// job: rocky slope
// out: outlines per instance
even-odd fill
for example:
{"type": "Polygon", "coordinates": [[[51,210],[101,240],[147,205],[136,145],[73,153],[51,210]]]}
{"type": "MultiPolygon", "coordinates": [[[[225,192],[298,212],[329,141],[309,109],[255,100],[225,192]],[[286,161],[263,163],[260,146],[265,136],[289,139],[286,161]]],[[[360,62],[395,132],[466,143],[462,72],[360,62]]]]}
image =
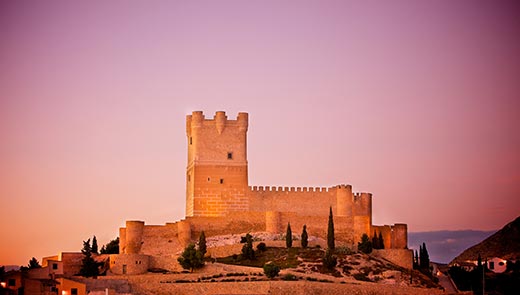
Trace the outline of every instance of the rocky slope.
{"type": "Polygon", "coordinates": [[[458,262],[463,262],[469,260],[477,260],[479,253],[483,259],[487,258],[498,257],[509,260],[516,260],[520,259],[520,217],[515,219],[515,220],[508,224],[491,236],[483,241],[467,249],[454,259],[453,259],[451,263],[458,262]]]}

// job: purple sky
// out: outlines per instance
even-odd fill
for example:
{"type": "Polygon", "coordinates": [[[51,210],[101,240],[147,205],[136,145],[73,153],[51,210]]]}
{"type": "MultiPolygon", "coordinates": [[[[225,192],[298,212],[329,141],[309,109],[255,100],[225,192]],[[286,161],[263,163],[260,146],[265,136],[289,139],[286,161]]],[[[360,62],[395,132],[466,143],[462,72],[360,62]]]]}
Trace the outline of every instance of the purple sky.
{"type": "Polygon", "coordinates": [[[353,184],[353,190],[373,192],[374,224],[407,223],[410,231],[470,229],[498,229],[520,214],[520,6],[517,1],[290,1],[210,1],[206,3],[195,1],[8,1],[0,3],[0,264],[26,264],[30,258],[81,250],[82,241],[96,234],[101,245],[116,237],[127,219],[145,220],[147,224],[164,224],[184,217],[186,152],[185,115],[199,109],[211,118],[216,110],[224,110],[232,120],[240,110],[250,113],[250,126],[248,135],[249,179],[250,185],[303,186],[331,186],[343,183],[353,184]]]}

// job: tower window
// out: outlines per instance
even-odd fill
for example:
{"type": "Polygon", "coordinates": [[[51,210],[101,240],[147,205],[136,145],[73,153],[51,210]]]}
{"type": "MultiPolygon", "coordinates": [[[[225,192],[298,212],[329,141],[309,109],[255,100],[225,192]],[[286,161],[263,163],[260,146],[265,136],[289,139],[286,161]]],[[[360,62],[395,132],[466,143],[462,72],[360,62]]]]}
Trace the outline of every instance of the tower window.
{"type": "Polygon", "coordinates": [[[233,156],[232,152],[228,152],[227,155],[227,159],[232,159],[233,157],[233,156]]]}
{"type": "Polygon", "coordinates": [[[192,137],[190,137],[189,140],[189,144],[192,145],[192,137]]]}
{"type": "Polygon", "coordinates": [[[221,178],[220,180],[220,184],[223,184],[224,183],[224,179],[221,178]]]}
{"type": "Polygon", "coordinates": [[[210,177],[208,177],[207,181],[210,182],[210,177]]]}

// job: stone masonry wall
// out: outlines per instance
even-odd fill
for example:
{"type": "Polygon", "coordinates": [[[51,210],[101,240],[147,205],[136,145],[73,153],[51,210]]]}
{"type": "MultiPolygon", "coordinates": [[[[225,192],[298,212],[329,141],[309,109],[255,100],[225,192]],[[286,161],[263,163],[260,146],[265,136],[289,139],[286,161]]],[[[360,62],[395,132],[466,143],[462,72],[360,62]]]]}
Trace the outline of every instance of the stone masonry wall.
{"type": "Polygon", "coordinates": [[[252,186],[247,193],[251,211],[262,211],[293,212],[308,216],[317,215],[328,216],[329,208],[332,207],[335,215],[337,211],[336,208],[337,203],[335,190],[331,188],[317,187],[318,188],[310,187],[299,188],[291,187],[261,187],[252,186]]]}

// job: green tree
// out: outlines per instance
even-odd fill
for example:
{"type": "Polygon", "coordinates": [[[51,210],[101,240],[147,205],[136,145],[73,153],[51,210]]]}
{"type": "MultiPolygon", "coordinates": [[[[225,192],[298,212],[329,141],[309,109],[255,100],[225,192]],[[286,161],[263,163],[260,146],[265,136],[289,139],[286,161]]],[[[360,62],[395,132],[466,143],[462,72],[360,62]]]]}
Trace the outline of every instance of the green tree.
{"type": "Polygon", "coordinates": [[[306,225],[303,225],[303,230],[301,236],[301,244],[302,248],[307,248],[308,244],[308,235],[306,229],[306,225]]]}
{"type": "Polygon", "coordinates": [[[329,217],[328,224],[327,240],[327,244],[329,249],[334,250],[335,248],[334,226],[333,218],[332,207],[330,207],[329,217]]]}
{"type": "Polygon", "coordinates": [[[373,249],[379,249],[379,241],[378,237],[376,233],[376,231],[374,231],[374,234],[372,238],[372,245],[373,249]]]}
{"type": "Polygon", "coordinates": [[[323,266],[330,270],[334,269],[334,268],[337,264],[337,257],[333,255],[332,254],[333,251],[331,249],[327,249],[323,258],[322,263],[323,261],[323,266]]]}
{"type": "Polygon", "coordinates": [[[253,241],[253,237],[248,233],[245,238],[245,243],[242,248],[242,254],[243,258],[251,260],[254,260],[255,258],[255,254],[252,243],[253,241]]]}
{"type": "Polygon", "coordinates": [[[420,246],[419,261],[419,265],[421,269],[428,271],[430,262],[429,255],[425,244],[424,241],[421,248],[420,246]]]}
{"type": "Polygon", "coordinates": [[[270,279],[274,278],[275,277],[279,274],[280,270],[280,267],[275,264],[271,262],[269,263],[264,264],[263,269],[266,276],[270,279]]]}
{"type": "Polygon", "coordinates": [[[286,246],[287,248],[291,248],[292,246],[292,232],[291,227],[289,222],[287,226],[286,237],[286,246]]]}
{"type": "Polygon", "coordinates": [[[95,254],[98,254],[98,248],[97,239],[95,235],[94,234],[92,241],[91,252],[95,254]]]}
{"type": "Polygon", "coordinates": [[[367,234],[363,234],[363,235],[360,242],[358,242],[358,250],[366,254],[368,254],[372,252],[372,244],[367,234]]]}
{"type": "Polygon", "coordinates": [[[112,240],[101,248],[100,253],[103,254],[119,254],[119,237],[115,238],[117,239],[112,240]]]}
{"type": "Polygon", "coordinates": [[[83,248],[81,251],[84,256],[82,260],[82,265],[80,271],[80,275],[86,277],[97,277],[99,274],[99,263],[96,262],[92,257],[92,249],[90,245],[90,239],[86,240],[88,241],[83,241],[83,248]]]}
{"type": "Polygon", "coordinates": [[[417,250],[415,250],[415,255],[413,261],[413,267],[414,269],[418,269],[419,267],[419,258],[417,250]]]}
{"type": "Polygon", "coordinates": [[[204,257],[207,251],[206,239],[204,231],[201,231],[199,238],[199,242],[198,249],[201,253],[202,255],[202,257],[204,257]]]}
{"type": "Polygon", "coordinates": [[[29,261],[28,268],[28,269],[32,269],[41,268],[41,266],[37,259],[35,257],[31,257],[33,258],[29,261]]]}
{"type": "Polygon", "coordinates": [[[190,243],[185,249],[182,253],[180,257],[179,256],[178,261],[184,269],[189,269],[191,273],[194,269],[202,267],[204,265],[203,256],[201,252],[195,249],[195,245],[190,243]]]}

